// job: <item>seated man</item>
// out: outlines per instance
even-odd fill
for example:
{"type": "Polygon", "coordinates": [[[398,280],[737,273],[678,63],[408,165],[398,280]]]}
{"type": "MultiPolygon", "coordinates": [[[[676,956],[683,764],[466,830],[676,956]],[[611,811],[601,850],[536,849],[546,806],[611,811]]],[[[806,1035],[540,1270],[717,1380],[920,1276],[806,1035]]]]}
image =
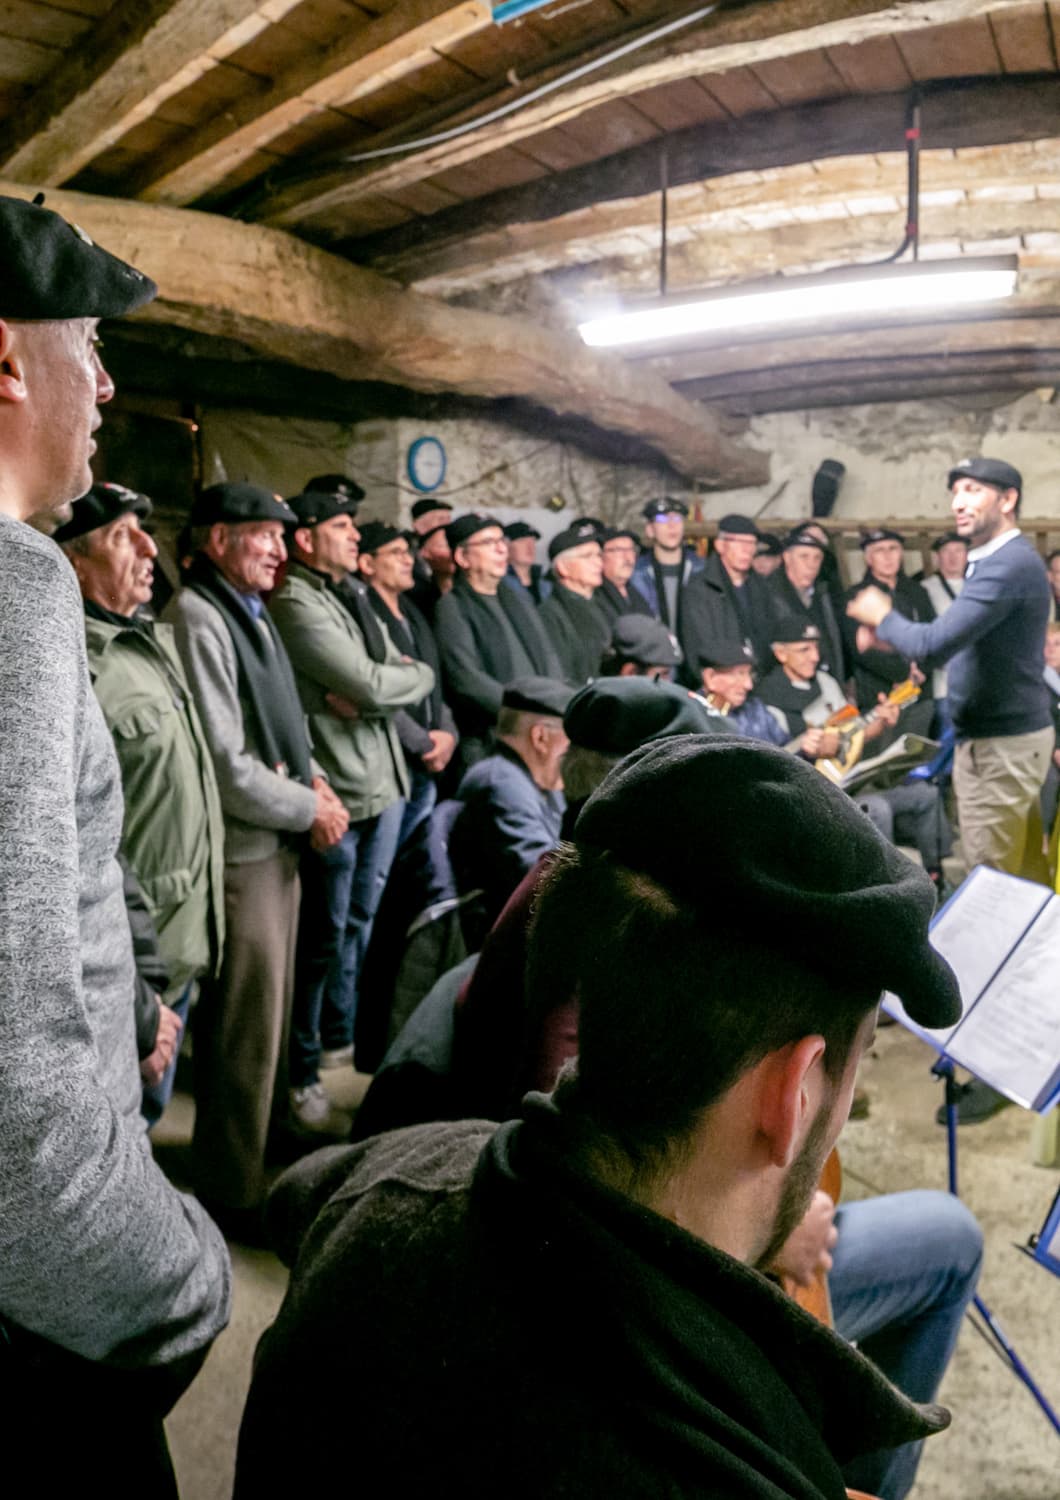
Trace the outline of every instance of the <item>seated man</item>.
{"type": "MultiPolygon", "coordinates": [[[[828,726],[828,719],[849,704],[838,683],[829,673],[819,670],[819,636],[816,627],[795,616],[776,625],[773,649],[778,664],[760,683],[759,694],[788,738],[788,747],[811,760],[835,757],[840,747],[839,731],[828,726]]],[[[888,840],[914,843],[935,886],[942,886],[942,861],[952,850],[952,835],[937,786],[919,781],[875,793],[859,793],[856,802],[888,840]]],[[[885,702],[882,693],[872,721],[865,725],[864,734],[867,743],[898,723],[899,709],[885,702]]]]}
{"type": "Polygon", "coordinates": [[[545,678],[521,678],[504,690],[494,753],[472,766],[459,785],[458,798],[463,805],[452,827],[449,844],[454,873],[461,893],[480,892],[464,921],[469,950],[476,950],[516,885],[543,854],[558,843],[564,807],[560,763],[568,742],[561,720],[572,694],[566,684],[545,678]]]}
{"type": "Polygon", "coordinates": [[[611,632],[610,643],[600,660],[599,677],[641,677],[670,679],[683,657],[674,637],[662,623],[649,616],[634,614],[615,619],[611,632]]]}
{"type": "Polygon", "coordinates": [[[784,749],[791,738],[768,708],[754,693],[752,654],[750,646],[744,640],[718,638],[699,655],[699,670],[703,691],[698,697],[704,702],[709,713],[725,721],[730,729],[784,749]]]}
{"type": "Polygon", "coordinates": [[[925,1026],[949,1025],[961,1012],[956,980],[927,940],[935,893],[922,873],[893,852],[842,794],[794,757],[731,739],[688,735],[651,744],[624,760],[583,808],[573,847],[560,853],[541,893],[529,951],[528,982],[535,993],[579,993],[579,1054],[550,1099],[529,1098],[522,1119],[498,1128],[480,1121],[424,1126],[317,1157],[289,1174],[271,1208],[283,1255],[299,1259],[283,1309],[260,1350],[241,1433],[236,1500],[287,1484],[327,1484],[345,1470],[346,1452],[315,1437],[355,1415],[358,1458],[398,1495],[699,1497],[703,1500],[843,1500],[840,1463],[922,1439],[948,1422],[943,1408],[913,1405],[859,1352],[798,1309],[762,1273],[803,1215],[848,1108],[859,1057],[872,1038],[879,991],[891,988],[925,1026]],[[334,1362],[348,1373],[322,1385],[315,1373],[334,1362]],[[712,849],[710,862],[688,860],[688,847],[712,849]],[[360,1354],[349,1375],[351,1338],[360,1354]]]}

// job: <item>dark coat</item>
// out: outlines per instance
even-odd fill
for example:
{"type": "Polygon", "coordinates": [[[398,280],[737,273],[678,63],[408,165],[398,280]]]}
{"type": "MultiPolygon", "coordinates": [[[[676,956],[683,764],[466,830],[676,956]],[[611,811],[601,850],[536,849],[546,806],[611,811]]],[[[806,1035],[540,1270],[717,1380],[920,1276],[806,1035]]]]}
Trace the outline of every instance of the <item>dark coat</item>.
{"type": "Polygon", "coordinates": [[[601,659],[610,642],[610,630],[591,599],[586,599],[558,583],[540,609],[540,618],[548,633],[559,660],[564,681],[579,689],[600,674],[601,659]]]}
{"type": "Polygon", "coordinates": [[[672,632],[678,632],[684,590],[691,578],[702,570],[705,562],[688,547],[684,552],[681,586],[678,596],[678,621],[670,621],[666,619],[661,600],[662,589],[653,551],[649,546],[638,559],[631,582],[647,602],[651,613],[668,625],[672,632]]]}
{"type": "Polygon", "coordinates": [[[609,631],[618,618],[632,614],[653,615],[652,609],[644,596],[632,580],[628,583],[626,595],[622,594],[615,584],[605,578],[595,592],[593,598],[593,605],[603,617],[609,631]]]}
{"type": "Polygon", "coordinates": [[[842,633],[827,587],[818,580],[810,606],[806,606],[789,581],[782,565],[766,582],[769,610],[770,632],[779,620],[792,616],[816,625],[821,635],[821,668],[841,682],[846,681],[847,671],[842,633]]]}
{"type": "MultiPolygon", "coordinates": [[[[844,614],[842,624],[848,661],[852,668],[857,706],[863,710],[875,707],[880,693],[886,694],[910,676],[910,659],[895,650],[872,649],[859,653],[856,643],[857,623],[844,614]]],[[[893,590],[866,571],[864,578],[845,593],[844,604],[866,587],[874,586],[892,597],[896,608],[909,620],[919,623],[929,622],[936,617],[936,611],[922,585],[901,573],[893,590]]],[[[919,664],[925,670],[926,678],[921,690],[922,699],[932,697],[931,675],[924,664],[919,664]]]]}
{"type": "Polygon", "coordinates": [[[917,1439],[947,1425],[943,1409],[910,1404],[857,1350],[802,1310],[767,1279],[664,1219],[582,1175],[572,1160],[572,1123],[546,1101],[530,1098],[524,1119],[498,1128],[480,1120],[422,1126],[310,1156],[285,1175],[269,1203],[268,1224],[280,1254],[295,1268],[278,1320],[260,1344],[240,1437],[234,1500],[256,1500],[263,1495],[349,1489],[350,1452],[367,1473],[383,1475],[393,1500],[429,1495],[442,1500],[606,1500],[845,1500],[839,1465],[856,1455],[917,1439]],[[343,1442],[321,1442],[322,1432],[344,1434],[343,1442]]]}
{"type": "Polygon", "coordinates": [[[367,589],[368,598],[375,613],[386,626],[393,642],[402,653],[429,666],[434,674],[434,687],[421,703],[411,708],[398,711],[394,717],[394,724],[406,755],[417,760],[434,746],[429,732],[434,729],[458,735],[455,720],[443,697],[441,663],[433,632],[426,618],[407,596],[401,602],[403,621],[392,614],[386,602],[373,586],[367,589]]]}
{"type": "Polygon", "coordinates": [[[770,641],[770,609],[766,583],[752,571],[739,592],[744,608],[743,614],[737,601],[737,593],[718,554],[712,553],[707,559],[701,572],[692,577],[685,588],[681,609],[680,643],[685,657],[685,668],[693,685],[699,686],[699,660],[713,642],[743,640],[751,647],[756,668],[767,671],[773,662],[770,641]]]}

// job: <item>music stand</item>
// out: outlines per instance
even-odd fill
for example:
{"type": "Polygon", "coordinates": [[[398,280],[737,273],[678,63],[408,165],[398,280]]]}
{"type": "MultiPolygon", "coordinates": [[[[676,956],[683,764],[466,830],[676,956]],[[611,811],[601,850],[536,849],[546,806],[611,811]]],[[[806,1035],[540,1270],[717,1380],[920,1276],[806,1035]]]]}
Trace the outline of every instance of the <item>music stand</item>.
{"type": "MultiPolygon", "coordinates": [[[[988,1340],[1014,1373],[1026,1386],[1055,1431],[1060,1435],[1060,1418],[1041,1390],[981,1296],[977,1292],[973,1298],[973,1304],[987,1330],[988,1340]]],[[[948,1161],[948,1189],[953,1196],[958,1197],[958,1154],[957,1131],[959,1088],[952,1059],[943,1055],[932,1065],[932,1073],[944,1082],[948,1161]]],[[[1042,1231],[1032,1238],[1033,1258],[1055,1274],[1060,1275],[1060,1260],[1051,1255],[1051,1248],[1060,1228],[1060,1192],[1058,1192],[1042,1231]],[[1051,1222],[1053,1231],[1047,1233],[1051,1222]]]]}

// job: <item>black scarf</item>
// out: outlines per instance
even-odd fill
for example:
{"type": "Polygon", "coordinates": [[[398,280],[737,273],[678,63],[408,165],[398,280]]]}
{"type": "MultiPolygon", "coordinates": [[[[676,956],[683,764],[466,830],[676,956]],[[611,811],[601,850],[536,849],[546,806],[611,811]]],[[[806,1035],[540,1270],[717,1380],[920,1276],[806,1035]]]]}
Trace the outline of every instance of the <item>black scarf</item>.
{"type": "MultiPolygon", "coordinates": [[[[337,584],[323,574],[318,574],[351,615],[363,638],[368,655],[374,663],[379,664],[386,659],[386,641],[372,605],[367,587],[351,575],[347,575],[337,584]]],[[[306,569],[312,573],[317,570],[306,569]]]]}
{"type": "Polygon", "coordinates": [[[593,604],[610,627],[617,618],[632,614],[640,614],[651,617],[652,612],[645,598],[631,581],[627,583],[627,592],[625,597],[614,583],[605,578],[595,592],[593,598],[593,604]]]}
{"type": "Polygon", "coordinates": [[[532,606],[515,589],[500,587],[495,595],[481,595],[474,590],[463,575],[458,575],[454,581],[454,591],[460,602],[461,610],[474,638],[477,652],[487,672],[499,682],[508,684],[513,678],[513,666],[507,640],[498,633],[489,600],[497,602],[533,664],[535,672],[541,676],[555,676],[555,665],[550,660],[546,641],[532,606]]]}
{"type": "Polygon", "coordinates": [[[257,622],[238,594],[208,559],[199,553],[186,574],[185,585],[212,604],[222,616],[233,643],[242,692],[249,706],[262,758],[269,767],[308,786],[312,780],[310,750],[302,708],[289,659],[267,610],[257,622]]]}
{"type": "Polygon", "coordinates": [[[393,614],[385,600],[374,587],[368,589],[369,602],[374,613],[385,624],[393,642],[402,653],[429,666],[434,673],[435,684],[431,692],[419,704],[408,706],[405,711],[426,730],[438,727],[442,717],[442,677],[439,655],[431,628],[424,616],[406,596],[402,600],[403,617],[399,618],[393,614]]]}
{"type": "Polygon", "coordinates": [[[610,644],[610,630],[593,603],[558,583],[543,608],[562,665],[571,683],[580,685],[599,675],[601,657],[610,644]]]}

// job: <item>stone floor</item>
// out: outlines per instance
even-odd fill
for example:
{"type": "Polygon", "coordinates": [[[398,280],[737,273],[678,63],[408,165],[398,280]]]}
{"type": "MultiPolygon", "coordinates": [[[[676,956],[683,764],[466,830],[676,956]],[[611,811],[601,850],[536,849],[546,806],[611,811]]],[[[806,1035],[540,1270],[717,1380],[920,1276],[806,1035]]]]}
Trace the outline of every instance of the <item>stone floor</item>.
{"type": "MultiPolygon", "coordinates": [[[[981,1291],[1006,1333],[1055,1406],[1060,1407],[1060,1282],[1015,1249],[1040,1223],[1060,1183],[1060,1172],[1031,1165],[1031,1116],[1012,1107],[984,1125],[960,1131],[962,1194],[985,1228],[987,1255],[981,1291]]],[[[929,1442],[914,1496],[923,1500],[1060,1500],[1060,1441],[1028,1393],[967,1321],[941,1397],[955,1412],[952,1428],[929,1442]]],[[[232,1322],[213,1350],[201,1375],[173,1413],[168,1429],[184,1500],[227,1500],[231,1489],[236,1434],[256,1339],[271,1320],[284,1292],[285,1271],[271,1254],[233,1247],[237,1291],[232,1322]]],[[[861,1076],[873,1102],[869,1119],[848,1124],[841,1145],[848,1198],[913,1187],[946,1187],[945,1133],[933,1123],[941,1087],[930,1075],[931,1054],[919,1041],[896,1027],[881,1032],[861,1076]]],[[[180,1151],[190,1129],[191,1103],[179,1094],[157,1132],[162,1157],[179,1171],[180,1151]]],[[[356,1103],[366,1080],[328,1074],[329,1087],[341,1103],[356,1103]]]]}

